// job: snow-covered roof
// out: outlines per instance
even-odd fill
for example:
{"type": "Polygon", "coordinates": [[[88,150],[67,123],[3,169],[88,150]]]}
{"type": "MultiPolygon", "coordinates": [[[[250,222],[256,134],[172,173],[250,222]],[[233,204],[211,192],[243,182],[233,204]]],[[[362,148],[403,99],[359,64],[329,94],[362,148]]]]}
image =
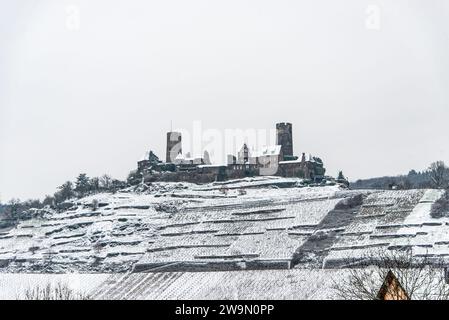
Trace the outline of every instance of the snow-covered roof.
{"type": "Polygon", "coordinates": [[[179,153],[175,158],[175,160],[186,160],[185,156],[181,153],[179,153]]]}
{"type": "Polygon", "coordinates": [[[221,167],[225,167],[228,165],[224,164],[206,164],[202,165],[198,165],[198,168],[208,168],[221,167]]]}
{"type": "Polygon", "coordinates": [[[184,154],[180,153],[176,156],[175,160],[192,161],[199,160],[203,159],[203,156],[198,154],[193,155],[193,157],[190,153],[184,154]]]}
{"type": "Polygon", "coordinates": [[[280,161],[279,160],[279,164],[291,164],[296,163],[300,163],[303,161],[300,159],[296,159],[296,160],[280,161]]]}
{"type": "MultiPolygon", "coordinates": [[[[302,157],[297,158],[299,159],[293,160],[280,161],[279,164],[286,164],[301,163],[303,161],[302,157]]],[[[308,162],[316,162],[315,158],[310,154],[305,154],[304,157],[305,161],[308,162]]]]}
{"type": "Polygon", "coordinates": [[[281,151],[281,145],[273,145],[271,146],[265,146],[258,150],[252,150],[250,153],[251,157],[256,157],[269,156],[274,155],[272,156],[279,155],[281,151]]]}

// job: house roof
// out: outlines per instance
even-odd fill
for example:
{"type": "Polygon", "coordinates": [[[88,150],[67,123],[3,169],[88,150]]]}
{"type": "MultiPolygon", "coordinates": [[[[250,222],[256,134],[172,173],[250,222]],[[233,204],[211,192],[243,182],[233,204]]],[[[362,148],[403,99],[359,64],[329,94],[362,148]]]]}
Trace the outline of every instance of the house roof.
{"type": "Polygon", "coordinates": [[[378,300],[408,300],[410,299],[408,294],[401,284],[397,278],[391,270],[389,270],[385,279],[381,287],[377,296],[378,300]]]}

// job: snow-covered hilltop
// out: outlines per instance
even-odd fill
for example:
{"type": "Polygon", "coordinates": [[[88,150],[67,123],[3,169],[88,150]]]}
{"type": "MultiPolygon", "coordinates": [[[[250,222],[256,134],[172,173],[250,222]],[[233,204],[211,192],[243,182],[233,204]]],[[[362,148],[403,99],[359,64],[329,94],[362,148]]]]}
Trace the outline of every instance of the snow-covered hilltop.
{"type": "Polygon", "coordinates": [[[126,189],[114,194],[98,194],[73,201],[63,213],[48,212],[22,222],[16,228],[0,230],[0,272],[30,272],[47,273],[76,271],[85,273],[132,272],[172,272],[258,269],[281,269],[311,267],[339,267],[348,258],[361,256],[371,248],[386,248],[394,250],[405,246],[412,247],[416,255],[426,254],[444,257],[449,254],[449,218],[444,217],[446,212],[435,214],[432,210],[447,210],[442,206],[433,205],[444,195],[440,190],[377,191],[346,190],[338,186],[303,187],[299,178],[257,177],[204,185],[184,183],[153,183],[144,191],[126,189]]]}

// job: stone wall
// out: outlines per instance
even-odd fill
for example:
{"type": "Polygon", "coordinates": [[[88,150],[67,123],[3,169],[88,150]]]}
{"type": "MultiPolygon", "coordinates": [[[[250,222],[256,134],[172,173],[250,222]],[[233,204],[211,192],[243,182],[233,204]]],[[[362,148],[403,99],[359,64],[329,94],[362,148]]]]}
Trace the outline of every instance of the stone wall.
{"type": "Polygon", "coordinates": [[[186,182],[202,184],[203,183],[210,183],[216,181],[218,175],[211,173],[206,174],[198,172],[163,172],[161,173],[155,173],[145,176],[145,182],[186,182]]]}
{"type": "MultiPolygon", "coordinates": [[[[152,171],[152,174],[145,174],[145,182],[151,182],[161,181],[170,182],[188,182],[201,184],[217,181],[223,181],[233,179],[238,179],[247,177],[260,176],[263,172],[260,165],[251,165],[231,164],[227,166],[193,166],[190,168],[185,168],[182,170],[177,169],[175,172],[165,172],[167,171],[158,172],[152,171]]],[[[313,180],[318,176],[317,174],[320,164],[318,163],[306,161],[305,162],[297,161],[280,163],[277,171],[274,171],[268,175],[273,175],[285,177],[295,177],[313,180]]]]}
{"type": "Polygon", "coordinates": [[[303,166],[302,166],[300,162],[293,162],[291,163],[284,163],[279,165],[278,175],[285,177],[296,177],[310,179],[310,173],[308,169],[307,172],[303,166]]]}

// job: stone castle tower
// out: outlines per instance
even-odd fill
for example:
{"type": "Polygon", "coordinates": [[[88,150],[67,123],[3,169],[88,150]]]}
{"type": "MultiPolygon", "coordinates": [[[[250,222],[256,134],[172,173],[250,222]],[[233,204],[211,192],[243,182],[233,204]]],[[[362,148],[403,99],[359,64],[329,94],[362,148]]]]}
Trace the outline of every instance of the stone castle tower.
{"type": "Polygon", "coordinates": [[[282,152],[284,159],[293,157],[293,143],[292,128],[292,124],[290,123],[277,123],[276,126],[276,132],[277,136],[276,143],[277,145],[281,145],[282,149],[282,152]]]}
{"type": "Polygon", "coordinates": [[[173,163],[178,154],[182,153],[182,140],[181,133],[177,132],[167,132],[167,138],[166,159],[166,163],[173,163]]]}

